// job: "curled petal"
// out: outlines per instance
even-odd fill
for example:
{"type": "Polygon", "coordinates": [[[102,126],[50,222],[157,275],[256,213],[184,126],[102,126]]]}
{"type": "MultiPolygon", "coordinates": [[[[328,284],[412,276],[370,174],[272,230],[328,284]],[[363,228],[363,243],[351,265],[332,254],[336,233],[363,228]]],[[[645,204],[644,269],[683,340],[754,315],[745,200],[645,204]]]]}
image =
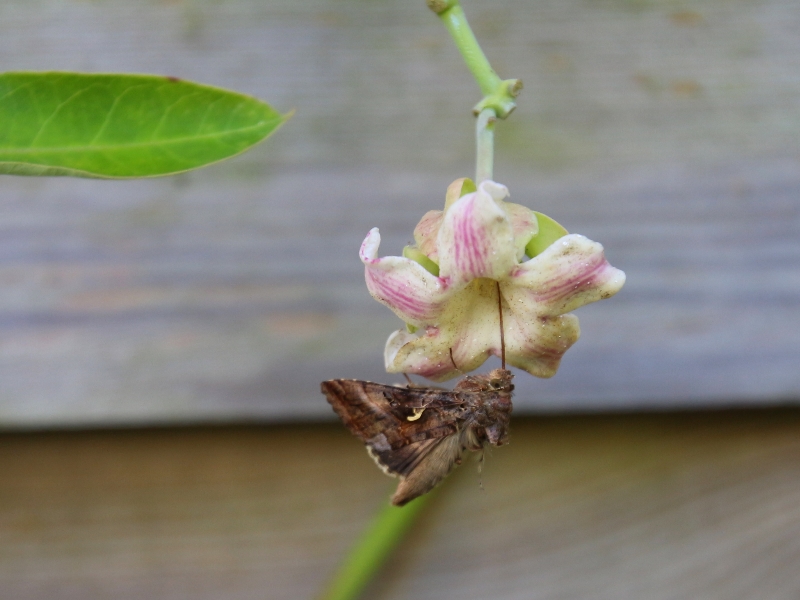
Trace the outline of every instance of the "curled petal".
{"type": "Polygon", "coordinates": [[[448,209],[438,235],[437,243],[440,272],[440,277],[457,287],[477,278],[503,279],[517,263],[512,226],[501,201],[509,194],[506,187],[491,181],[484,181],[476,192],[463,196],[448,209]]]}
{"type": "Polygon", "coordinates": [[[526,246],[533,236],[537,234],[539,230],[537,217],[534,211],[522,205],[506,202],[504,206],[511,222],[517,261],[521,261],[524,256],[526,246]]]}
{"type": "Polygon", "coordinates": [[[539,255],[517,267],[506,281],[511,284],[503,294],[513,306],[536,305],[539,316],[557,316],[571,311],[579,307],[614,295],[625,283],[625,273],[611,266],[605,259],[602,245],[578,234],[571,234],[559,239],[539,255]]]}
{"type": "Polygon", "coordinates": [[[415,228],[414,233],[414,238],[418,249],[434,262],[438,262],[437,236],[443,220],[444,212],[437,210],[431,210],[425,214],[415,228]]]}
{"type": "Polygon", "coordinates": [[[361,246],[360,257],[365,266],[365,279],[370,294],[377,300],[387,306],[405,322],[420,326],[433,320],[442,312],[442,308],[447,292],[446,287],[441,280],[427,271],[419,264],[409,259],[401,257],[377,258],[380,241],[380,236],[378,228],[372,228],[361,246]]]}
{"type": "Polygon", "coordinates": [[[401,348],[406,344],[413,341],[418,337],[404,329],[400,329],[390,334],[386,342],[384,352],[384,361],[387,372],[409,372],[401,370],[393,370],[392,368],[396,361],[397,355],[401,348]]]}

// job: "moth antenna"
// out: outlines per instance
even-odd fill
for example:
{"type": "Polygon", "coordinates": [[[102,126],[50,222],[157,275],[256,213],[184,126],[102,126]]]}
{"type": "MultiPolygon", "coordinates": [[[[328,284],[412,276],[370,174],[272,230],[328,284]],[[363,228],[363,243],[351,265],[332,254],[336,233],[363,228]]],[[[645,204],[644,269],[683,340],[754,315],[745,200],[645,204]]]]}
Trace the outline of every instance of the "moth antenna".
{"type": "Polygon", "coordinates": [[[404,372],[403,375],[407,381],[409,387],[413,387],[414,385],[413,381],[410,378],[407,373],[404,372]]]}
{"type": "MultiPolygon", "coordinates": [[[[502,370],[506,369],[505,353],[504,330],[503,318],[502,303],[502,298],[500,290],[499,280],[496,284],[498,295],[499,324],[500,330],[501,361],[502,370]]],[[[452,355],[452,349],[451,351],[451,357],[452,355]]]]}
{"type": "Polygon", "coordinates": [[[482,476],[482,472],[484,463],[485,455],[485,450],[481,448],[480,453],[478,460],[479,487],[482,491],[486,491],[483,485],[482,476]]]}

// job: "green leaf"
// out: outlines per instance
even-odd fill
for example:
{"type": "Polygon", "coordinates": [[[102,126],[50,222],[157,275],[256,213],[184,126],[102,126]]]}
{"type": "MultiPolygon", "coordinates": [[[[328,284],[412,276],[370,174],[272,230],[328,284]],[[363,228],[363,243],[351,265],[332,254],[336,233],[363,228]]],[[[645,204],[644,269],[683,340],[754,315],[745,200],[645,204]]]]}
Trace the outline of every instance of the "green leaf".
{"type": "Polygon", "coordinates": [[[531,258],[540,254],[556,240],[568,234],[568,231],[560,224],[551,218],[539,212],[534,211],[538,222],[538,233],[528,243],[525,248],[526,254],[531,258]]]}
{"type": "Polygon", "coordinates": [[[120,178],[147,177],[178,173],[210,164],[243,152],[272,133],[288,118],[257,99],[234,92],[168,77],[148,75],[89,74],[57,72],[8,72],[0,75],[0,173],[22,175],[65,175],[85,177],[120,178]]]}

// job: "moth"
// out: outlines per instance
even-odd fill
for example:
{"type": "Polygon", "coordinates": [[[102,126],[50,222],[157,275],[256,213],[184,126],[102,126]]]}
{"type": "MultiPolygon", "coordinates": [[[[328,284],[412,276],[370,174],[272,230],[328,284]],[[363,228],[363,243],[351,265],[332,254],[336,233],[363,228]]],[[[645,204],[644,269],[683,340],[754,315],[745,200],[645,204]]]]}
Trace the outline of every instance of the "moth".
{"type": "Polygon", "coordinates": [[[385,473],[399,477],[400,481],[391,503],[401,506],[434,488],[460,461],[465,451],[481,451],[487,443],[500,446],[507,442],[510,416],[512,410],[513,374],[503,367],[482,375],[464,377],[452,391],[426,387],[388,385],[353,379],[338,379],[321,382],[322,392],[347,428],[367,446],[367,451],[385,473]]]}

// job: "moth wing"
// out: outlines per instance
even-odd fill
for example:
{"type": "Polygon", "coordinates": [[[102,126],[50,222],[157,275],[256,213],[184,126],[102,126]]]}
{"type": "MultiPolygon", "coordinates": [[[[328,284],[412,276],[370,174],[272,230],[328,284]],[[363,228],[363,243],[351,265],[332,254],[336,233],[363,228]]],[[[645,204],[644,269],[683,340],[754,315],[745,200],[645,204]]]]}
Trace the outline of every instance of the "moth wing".
{"type": "Polygon", "coordinates": [[[393,386],[357,380],[330,380],[322,383],[322,391],[347,428],[374,451],[379,453],[432,439],[439,439],[455,434],[458,430],[458,414],[454,408],[458,404],[449,399],[448,392],[427,388],[412,388],[393,386]]]}
{"type": "Polygon", "coordinates": [[[400,477],[401,481],[392,499],[393,504],[400,506],[431,490],[451,471],[463,452],[463,437],[468,429],[460,428],[459,408],[461,404],[450,392],[428,388],[399,387],[356,380],[330,380],[322,383],[322,390],[335,411],[350,431],[367,444],[368,452],[385,473],[400,477]]]}
{"type": "Polygon", "coordinates": [[[428,440],[407,446],[401,450],[408,454],[413,454],[414,458],[406,459],[411,468],[402,478],[392,498],[392,504],[400,506],[430,491],[441,481],[445,478],[459,461],[463,449],[459,433],[440,439],[428,440]],[[409,451],[413,445],[413,453],[409,451]]]}

